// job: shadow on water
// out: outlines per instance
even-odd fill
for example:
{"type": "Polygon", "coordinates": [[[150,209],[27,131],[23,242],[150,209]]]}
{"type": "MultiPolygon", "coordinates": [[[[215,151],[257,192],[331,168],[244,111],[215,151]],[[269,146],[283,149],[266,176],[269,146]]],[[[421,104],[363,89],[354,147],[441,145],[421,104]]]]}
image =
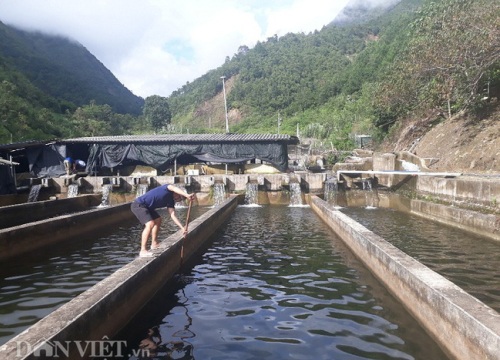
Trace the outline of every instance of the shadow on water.
{"type": "Polygon", "coordinates": [[[130,360],[147,356],[138,346],[150,327],[158,326],[163,341],[152,355],[159,359],[351,359],[443,359],[447,358],[420,326],[352,254],[326,225],[308,208],[298,208],[283,206],[263,206],[259,207],[238,207],[229,221],[212,239],[208,248],[166,286],[160,290],[158,294],[117,338],[129,344],[130,360]]]}

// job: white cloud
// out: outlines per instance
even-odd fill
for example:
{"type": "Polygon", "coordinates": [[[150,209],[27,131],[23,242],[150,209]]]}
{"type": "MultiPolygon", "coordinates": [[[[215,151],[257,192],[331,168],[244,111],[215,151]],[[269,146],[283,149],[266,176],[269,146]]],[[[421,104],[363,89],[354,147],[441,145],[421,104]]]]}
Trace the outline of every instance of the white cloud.
{"type": "Polygon", "coordinates": [[[166,96],[186,83],[223,64],[226,56],[233,57],[240,45],[254,46],[257,41],[263,41],[275,34],[281,36],[291,32],[302,32],[307,33],[323,27],[331,21],[349,0],[279,0],[275,1],[255,0],[215,0],[209,1],[193,0],[1,0],[0,5],[0,22],[30,30],[37,30],[67,36],[80,42],[94,55],[128,88],[137,95],[145,97],[156,94],[166,96]]]}

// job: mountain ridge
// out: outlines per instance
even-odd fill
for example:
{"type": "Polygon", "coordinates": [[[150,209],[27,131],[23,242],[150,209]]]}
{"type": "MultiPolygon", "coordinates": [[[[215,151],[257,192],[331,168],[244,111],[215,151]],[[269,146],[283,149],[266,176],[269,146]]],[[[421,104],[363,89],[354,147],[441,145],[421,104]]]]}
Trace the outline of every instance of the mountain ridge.
{"type": "Polygon", "coordinates": [[[339,13],[329,25],[330,26],[342,26],[365,23],[378,17],[386,13],[402,1],[400,0],[387,0],[381,3],[371,3],[364,0],[351,0],[339,13]]]}
{"type": "Polygon", "coordinates": [[[54,98],[71,102],[78,106],[84,105],[94,101],[98,104],[109,104],[116,113],[140,115],[144,100],[140,97],[136,96],[122,84],[116,78],[101,62],[82,45],[77,42],[64,37],[47,35],[40,32],[22,30],[0,22],[0,56],[13,68],[22,73],[37,87],[54,98]]]}

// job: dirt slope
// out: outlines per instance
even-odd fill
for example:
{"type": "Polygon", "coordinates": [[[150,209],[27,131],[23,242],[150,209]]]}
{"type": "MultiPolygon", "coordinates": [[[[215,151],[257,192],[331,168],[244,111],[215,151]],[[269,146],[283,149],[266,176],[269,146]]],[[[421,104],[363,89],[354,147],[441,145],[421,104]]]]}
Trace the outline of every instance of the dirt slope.
{"type": "Polygon", "coordinates": [[[480,120],[472,120],[466,116],[457,116],[446,120],[440,115],[433,114],[427,118],[414,121],[409,121],[382,146],[385,151],[397,151],[408,150],[420,157],[432,159],[429,168],[434,171],[461,172],[465,174],[500,174],[500,109],[497,108],[494,112],[490,113],[487,118],[480,120]]]}

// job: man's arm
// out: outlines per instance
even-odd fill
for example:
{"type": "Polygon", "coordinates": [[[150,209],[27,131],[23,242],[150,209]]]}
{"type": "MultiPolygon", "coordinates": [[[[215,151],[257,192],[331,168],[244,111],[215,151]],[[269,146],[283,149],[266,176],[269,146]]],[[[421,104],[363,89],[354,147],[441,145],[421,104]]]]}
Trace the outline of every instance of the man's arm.
{"type": "Polygon", "coordinates": [[[185,191],[180,188],[170,184],[170,185],[167,186],[168,190],[174,192],[191,200],[193,200],[195,195],[193,192],[193,194],[189,194],[185,191]]]}
{"type": "Polygon", "coordinates": [[[186,232],[185,226],[181,223],[179,219],[177,218],[176,213],[174,208],[168,208],[168,211],[172,220],[176,223],[179,228],[185,232],[186,232]]]}

